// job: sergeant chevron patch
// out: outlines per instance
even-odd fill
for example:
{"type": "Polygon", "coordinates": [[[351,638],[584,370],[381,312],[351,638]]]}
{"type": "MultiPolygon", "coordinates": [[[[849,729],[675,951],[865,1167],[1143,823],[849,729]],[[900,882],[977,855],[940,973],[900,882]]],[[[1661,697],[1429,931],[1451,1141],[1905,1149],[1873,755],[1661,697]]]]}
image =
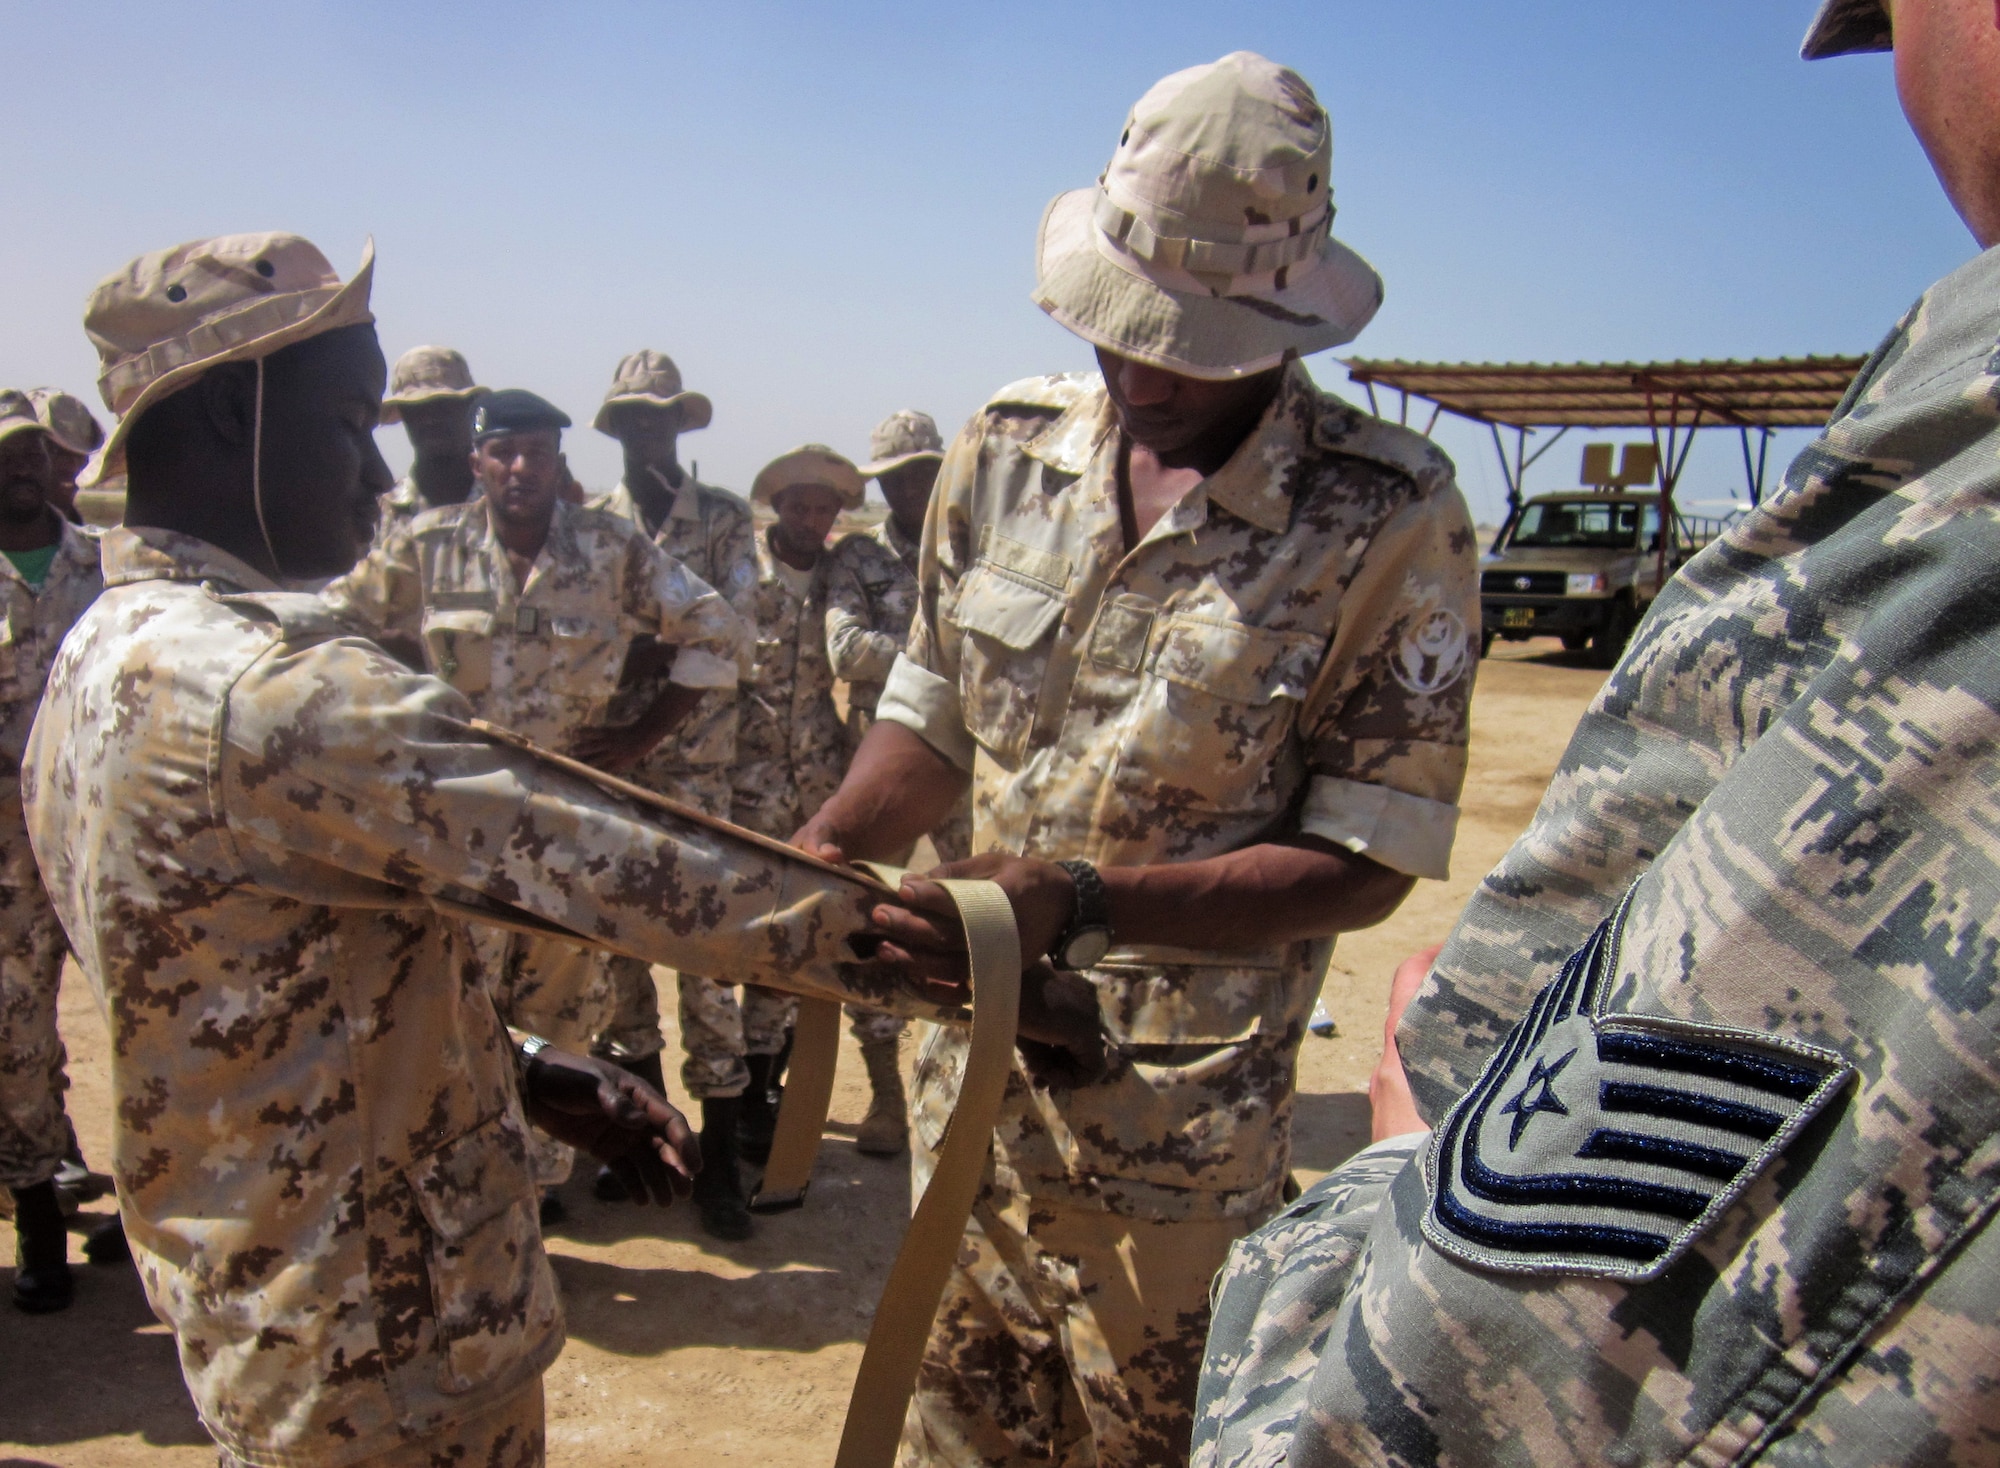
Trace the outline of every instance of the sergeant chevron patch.
{"type": "Polygon", "coordinates": [[[1431,1199],[1422,1230],[1433,1246],[1473,1266],[1514,1273],[1579,1275],[1632,1280],[1653,1279],[1675,1262],[1847,1082],[1854,1070],[1837,1052],[1781,1037],[1664,1018],[1606,1012],[1604,1003],[1627,902],[1570,958],[1439,1127],[1425,1161],[1431,1199]]]}

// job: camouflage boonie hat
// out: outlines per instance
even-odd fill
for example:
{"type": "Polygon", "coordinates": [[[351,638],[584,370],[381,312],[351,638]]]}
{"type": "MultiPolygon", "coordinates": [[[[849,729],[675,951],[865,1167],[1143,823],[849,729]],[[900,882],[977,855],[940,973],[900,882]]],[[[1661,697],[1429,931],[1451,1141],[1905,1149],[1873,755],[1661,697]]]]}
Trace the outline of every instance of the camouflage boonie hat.
{"type": "Polygon", "coordinates": [[[1221,381],[1263,371],[1286,359],[1349,342],[1372,319],[1382,300],[1381,279],[1366,261],[1332,236],[1331,127],[1325,111],[1301,76],[1249,51],[1163,78],[1136,103],[1099,185],[1059,195],[1044,213],[1038,244],[1036,303],[1071,331],[1115,354],[1192,377],[1221,381]]]}
{"type": "Polygon", "coordinates": [[[1891,16],[1883,0],[1824,0],[1810,25],[1801,47],[1801,58],[1811,60],[1846,54],[1892,50],[1891,16]]]}
{"type": "Polygon", "coordinates": [[[610,410],[618,404],[631,402],[681,410],[680,431],[698,431],[712,422],[712,403],[704,394],[685,390],[679,369],[668,355],[648,349],[642,349],[625,357],[617,366],[613,383],[592,424],[597,430],[613,437],[610,410]]]}
{"type": "Polygon", "coordinates": [[[466,358],[454,349],[438,346],[419,346],[402,354],[392,368],[388,395],[384,397],[380,421],[385,425],[400,422],[402,406],[448,398],[468,401],[489,391],[475,383],[466,358]]]}
{"type": "Polygon", "coordinates": [[[87,300],[83,326],[100,355],[99,392],[119,421],[78,482],[88,488],[124,471],[124,445],[132,425],[145,410],[223,362],[258,360],[327,331],[374,321],[369,305],[374,255],[371,238],[353,277],[343,284],[319,249],[298,235],[274,232],[215,237],[143,255],[98,284],[87,300]]]}
{"type": "Polygon", "coordinates": [[[28,395],[18,390],[0,389],[0,442],[27,431],[47,433],[46,427],[40,420],[28,395]]]}
{"type": "Polygon", "coordinates": [[[104,430],[82,400],[71,394],[54,388],[43,387],[29,389],[27,395],[42,426],[56,443],[71,453],[86,456],[95,452],[105,440],[104,430]]]}
{"type": "Polygon", "coordinates": [[[865,498],[865,481],[859,469],[843,455],[825,445],[807,444],[779,456],[759,471],[753,483],[751,497],[754,503],[771,504],[775,495],[789,487],[818,486],[832,490],[841,497],[845,509],[859,508],[865,498]]]}
{"type": "Polygon", "coordinates": [[[930,415],[912,410],[900,410],[884,420],[872,431],[870,441],[870,462],[859,466],[858,471],[866,480],[919,460],[942,461],[943,445],[936,423],[930,415]]]}

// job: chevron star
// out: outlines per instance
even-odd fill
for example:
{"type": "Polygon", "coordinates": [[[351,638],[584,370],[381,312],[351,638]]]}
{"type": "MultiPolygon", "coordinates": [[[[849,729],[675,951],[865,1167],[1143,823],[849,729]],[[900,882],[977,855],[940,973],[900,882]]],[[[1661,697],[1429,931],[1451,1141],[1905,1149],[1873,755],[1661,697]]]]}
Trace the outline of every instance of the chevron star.
{"type": "Polygon", "coordinates": [[[1529,1122],[1534,1115],[1545,1112],[1560,1115],[1569,1115],[1569,1108],[1556,1097],[1553,1083],[1578,1052],[1573,1049],[1552,1063],[1540,1057],[1535,1060],[1527,1081],[1520,1092],[1498,1109],[1503,1113],[1511,1113],[1513,1117],[1509,1139],[1509,1151],[1516,1148],[1529,1122]]]}

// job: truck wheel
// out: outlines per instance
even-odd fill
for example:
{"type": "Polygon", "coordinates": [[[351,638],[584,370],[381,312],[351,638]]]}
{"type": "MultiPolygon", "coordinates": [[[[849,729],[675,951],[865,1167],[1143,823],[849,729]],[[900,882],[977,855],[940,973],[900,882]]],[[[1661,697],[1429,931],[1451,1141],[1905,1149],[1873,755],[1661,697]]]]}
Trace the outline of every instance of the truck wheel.
{"type": "Polygon", "coordinates": [[[1574,653],[1582,651],[1588,646],[1591,635],[1587,630],[1564,631],[1560,636],[1561,644],[1565,651],[1574,653]]]}
{"type": "Polygon", "coordinates": [[[1480,642],[1480,651],[1479,655],[1482,660],[1488,657],[1496,634],[1491,630],[1482,630],[1480,642]]]}
{"type": "Polygon", "coordinates": [[[1631,604],[1621,599],[1614,602],[1608,611],[1605,622],[1592,639],[1593,662],[1597,667],[1608,669],[1616,665],[1636,625],[1637,615],[1631,604]]]}

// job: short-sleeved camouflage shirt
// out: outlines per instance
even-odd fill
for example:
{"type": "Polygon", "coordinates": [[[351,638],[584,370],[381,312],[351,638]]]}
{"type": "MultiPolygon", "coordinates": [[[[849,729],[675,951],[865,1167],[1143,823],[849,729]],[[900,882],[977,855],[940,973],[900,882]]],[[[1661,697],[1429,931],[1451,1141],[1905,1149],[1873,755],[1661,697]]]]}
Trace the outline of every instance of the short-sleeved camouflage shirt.
{"type": "MultiPolygon", "coordinates": [[[[657,527],[649,526],[634,496],[623,482],[591,503],[591,507],[623,518],[650,535],[656,544],[723,597],[748,629],[754,629],[757,574],[752,515],[747,503],[729,491],[699,482],[685,471],[666,516],[657,527]]],[[[652,753],[632,777],[649,786],[664,789],[685,771],[713,771],[734,762],[739,700],[736,692],[719,688],[706,695],[678,729],[652,753]]],[[[635,695],[644,697],[649,690],[634,689],[635,695]]]]}
{"type": "MultiPolygon", "coordinates": [[[[1477,650],[1474,536],[1448,460],[1426,440],[1321,393],[1294,365],[1264,418],[1226,465],[1169,510],[1135,548],[1125,547],[1116,484],[1119,430],[1099,378],[1034,378],[1004,390],[959,434],[941,469],[921,553],[918,615],[878,709],[972,772],[977,848],[1115,866],[1200,860],[1288,833],[1314,834],[1415,876],[1443,877],[1455,827],[1477,650]]],[[[1151,1217],[1255,1214],[1276,1199],[1286,1173],[1295,1053],[1329,951],[1321,942],[1251,953],[1116,947],[1091,974],[1118,1061],[1102,1082],[1051,1090],[1023,1069],[1010,1093],[995,1153],[1003,1183],[1151,1217]]],[[[961,1036],[939,1035],[919,1071],[919,1123],[933,1139],[961,1063],[961,1036]]]]}
{"type": "Polygon", "coordinates": [[[52,899],[110,1024],[116,1126],[112,1161],[125,1225],[153,1307],[175,1332],[191,1394],[207,1428],[240,1459],[301,1465],[350,1463],[503,1397],[547,1364],[561,1344],[560,1312],[539,1237],[509,1046],[460,922],[432,903],[502,903],[650,961],[933,1018],[943,1017],[853,962],[849,944],[870,902],[861,889],[620,799],[472,734],[468,701],[442,681],[404,668],[313,596],[283,592],[219,549],[162,530],[114,528],[104,540],[106,589],[61,646],[22,769],[29,832],[52,899]]]}
{"type": "Polygon", "coordinates": [[[557,502],[545,543],[522,586],[493,528],[483,496],[463,504],[424,511],[385,539],[358,567],[326,589],[326,600],[375,635],[418,640],[428,668],[463,693],[481,716],[555,749],[565,747],[581,729],[611,721],[635,641],[646,636],[678,648],[670,679],[687,687],[733,689],[748,649],[748,631],[720,596],[618,515],[557,502]]]}

